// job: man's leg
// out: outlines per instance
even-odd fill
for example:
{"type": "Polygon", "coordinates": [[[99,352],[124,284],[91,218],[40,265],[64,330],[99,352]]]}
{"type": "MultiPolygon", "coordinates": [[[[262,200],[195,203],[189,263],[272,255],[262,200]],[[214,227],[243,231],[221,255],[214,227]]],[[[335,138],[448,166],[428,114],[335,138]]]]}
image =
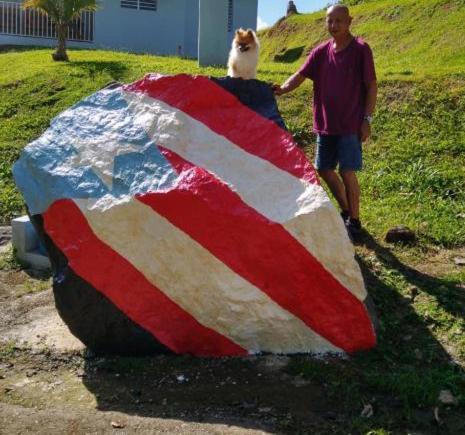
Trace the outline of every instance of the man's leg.
{"type": "Polygon", "coordinates": [[[350,215],[349,205],[346,188],[341,179],[338,175],[335,170],[319,170],[318,173],[328,186],[332,194],[338,203],[342,211],[344,212],[348,211],[350,215]]]}
{"type": "Polygon", "coordinates": [[[362,148],[360,140],[357,135],[349,135],[345,136],[340,136],[338,143],[339,170],[344,186],[348,203],[349,217],[346,222],[347,228],[351,237],[354,242],[358,241],[361,235],[362,226],[359,218],[360,198],[360,188],[356,172],[362,169],[362,148]]]}
{"type": "Polygon", "coordinates": [[[338,143],[339,137],[332,135],[318,135],[315,160],[315,166],[317,169],[319,174],[328,186],[331,192],[338,203],[342,211],[341,215],[345,221],[348,216],[348,204],[344,185],[340,177],[335,171],[338,161],[338,143]]]}
{"type": "Polygon", "coordinates": [[[343,182],[345,189],[348,206],[349,215],[353,219],[359,219],[360,195],[360,188],[356,173],[355,171],[349,170],[341,170],[340,172],[343,182]]]}

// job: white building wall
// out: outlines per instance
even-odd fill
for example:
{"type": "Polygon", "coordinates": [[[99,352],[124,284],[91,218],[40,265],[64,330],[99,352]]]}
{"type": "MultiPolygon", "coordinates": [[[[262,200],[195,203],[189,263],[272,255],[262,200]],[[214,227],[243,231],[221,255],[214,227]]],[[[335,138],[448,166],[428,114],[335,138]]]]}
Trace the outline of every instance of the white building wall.
{"type": "Polygon", "coordinates": [[[95,46],[102,48],[116,49],[133,52],[142,52],[165,55],[175,55],[179,46],[183,46],[185,38],[185,17],[186,11],[185,4],[187,0],[158,0],[158,6],[156,11],[148,10],[137,10],[120,7],[120,0],[104,0],[102,10],[96,14],[95,25],[95,46]]]}
{"type": "Polygon", "coordinates": [[[228,26],[228,10],[231,0],[200,0],[199,39],[199,64],[203,66],[210,65],[226,65],[231,43],[234,36],[234,30],[240,27],[256,29],[258,0],[232,0],[233,15],[232,26],[228,26]]]}

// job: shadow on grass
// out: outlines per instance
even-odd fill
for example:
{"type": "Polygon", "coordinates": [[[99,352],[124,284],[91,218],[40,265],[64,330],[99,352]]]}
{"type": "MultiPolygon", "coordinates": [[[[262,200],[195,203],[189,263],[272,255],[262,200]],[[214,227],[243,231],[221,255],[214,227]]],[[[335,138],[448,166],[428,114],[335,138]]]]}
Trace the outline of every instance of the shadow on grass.
{"type": "MultiPolygon", "coordinates": [[[[419,430],[429,433],[465,433],[464,401],[465,375],[462,367],[457,364],[454,359],[431,332],[431,324],[415,311],[415,301],[410,301],[403,297],[389,279],[381,276],[368,265],[362,257],[356,257],[360,265],[366,286],[375,305],[379,323],[377,332],[378,344],[377,349],[355,355],[345,370],[352,369],[354,374],[345,385],[341,385],[340,402],[350,401],[358,397],[361,403],[373,405],[375,413],[373,424],[369,424],[360,418],[354,422],[357,429],[367,431],[376,428],[376,422],[385,429],[394,431],[419,430]],[[438,398],[441,390],[450,390],[462,403],[456,408],[447,408],[439,403],[438,398]],[[438,406],[441,422],[435,421],[434,410],[438,406]]],[[[400,262],[388,249],[382,247],[368,234],[365,239],[366,244],[375,254],[384,256],[384,266],[388,269],[395,269],[402,274],[407,273],[411,283],[419,286],[428,281],[429,285],[443,281],[417,272],[400,262]],[[391,261],[397,260],[394,265],[386,261],[386,257],[391,261]]],[[[456,316],[460,318],[465,312],[460,313],[456,309],[456,316]]]]}
{"type": "MultiPolygon", "coordinates": [[[[464,398],[459,391],[465,391],[464,374],[460,366],[453,364],[450,356],[432,333],[424,319],[416,313],[413,303],[407,303],[394,285],[371,269],[362,258],[358,258],[367,287],[374,301],[380,322],[377,348],[369,352],[360,353],[347,359],[331,358],[324,359],[303,355],[289,357],[263,356],[244,358],[197,358],[186,356],[158,356],[150,358],[89,358],[86,362],[84,384],[95,396],[100,410],[121,412],[132,415],[162,418],[172,418],[189,422],[222,423],[248,428],[262,429],[287,433],[357,433],[383,429],[397,433],[419,430],[428,433],[465,433],[464,398]],[[446,407],[438,402],[439,391],[448,389],[461,401],[457,407],[446,407]],[[361,418],[361,412],[366,404],[372,405],[375,414],[370,418],[361,418]],[[441,423],[435,419],[433,411],[437,406],[441,423]]],[[[403,264],[387,249],[381,246],[368,234],[364,243],[388,267],[406,275],[410,282],[433,293],[440,280],[422,274],[403,264]]],[[[459,310],[447,305],[458,316],[459,310]]]]}
{"type": "Polygon", "coordinates": [[[0,45],[0,53],[9,52],[13,52],[36,51],[42,51],[46,50],[47,51],[53,50],[56,48],[52,47],[37,46],[17,45],[6,44],[4,45],[0,45]]]}
{"type": "Polygon", "coordinates": [[[301,47],[297,47],[283,51],[278,54],[275,55],[273,60],[276,62],[283,63],[292,63],[298,60],[301,56],[305,48],[305,46],[299,46],[301,47]]]}
{"type": "Polygon", "coordinates": [[[382,246],[369,234],[365,233],[363,239],[363,244],[375,254],[379,262],[385,267],[397,271],[411,285],[416,287],[418,292],[424,292],[435,297],[439,304],[449,313],[457,317],[462,318],[465,314],[465,295],[462,289],[458,288],[456,284],[447,280],[434,277],[423,273],[403,263],[387,248],[382,246]]]}
{"type": "Polygon", "coordinates": [[[72,68],[84,70],[88,76],[92,78],[102,73],[108,74],[111,78],[115,80],[119,80],[123,79],[125,74],[129,70],[126,64],[122,62],[118,61],[72,61],[65,64],[67,67],[72,68]]]}

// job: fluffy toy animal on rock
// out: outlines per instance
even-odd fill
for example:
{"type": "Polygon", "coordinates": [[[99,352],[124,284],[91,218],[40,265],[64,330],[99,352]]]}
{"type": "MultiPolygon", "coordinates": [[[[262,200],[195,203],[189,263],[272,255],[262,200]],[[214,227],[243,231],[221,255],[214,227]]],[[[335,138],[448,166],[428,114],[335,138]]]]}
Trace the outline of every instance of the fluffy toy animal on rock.
{"type": "Polygon", "coordinates": [[[235,78],[240,78],[248,80],[256,78],[259,50],[260,45],[257,37],[254,31],[250,29],[245,30],[241,28],[236,30],[228,60],[228,76],[235,78]]]}

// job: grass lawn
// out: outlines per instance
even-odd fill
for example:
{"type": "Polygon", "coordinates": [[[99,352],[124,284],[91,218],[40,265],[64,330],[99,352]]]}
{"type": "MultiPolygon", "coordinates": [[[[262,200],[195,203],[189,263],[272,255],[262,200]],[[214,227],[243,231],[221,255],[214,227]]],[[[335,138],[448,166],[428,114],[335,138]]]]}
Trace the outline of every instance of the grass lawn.
{"type": "MultiPolygon", "coordinates": [[[[465,17],[465,5],[460,1],[406,0],[391,2],[381,0],[354,7],[356,33],[364,35],[374,48],[380,88],[373,138],[365,148],[365,170],[361,173],[363,222],[369,233],[363,245],[357,248],[357,255],[380,318],[379,345],[374,351],[343,361],[329,362],[303,357],[293,358],[288,370],[324,387],[335,400],[344,428],[359,433],[398,433],[408,429],[448,431],[457,427],[465,413],[465,269],[455,265],[453,258],[465,254],[465,63],[465,40],[456,35],[465,17]],[[386,230],[397,224],[407,225],[417,233],[418,243],[407,247],[386,245],[383,240],[386,230]],[[450,390],[458,402],[450,406],[439,403],[438,398],[441,390],[450,390]],[[376,411],[372,418],[360,417],[360,406],[370,403],[376,411]],[[415,37],[427,24],[430,28],[425,38],[415,37]],[[432,411],[438,407],[443,423],[436,422],[432,411]]],[[[6,223],[11,217],[23,212],[22,201],[12,182],[11,167],[25,145],[43,133],[53,116],[113,80],[127,82],[140,78],[147,72],[200,74],[219,76],[226,74],[223,68],[199,69],[195,61],[100,51],[69,50],[71,62],[64,64],[52,63],[49,49],[25,49],[0,53],[0,221],[6,223]]],[[[308,48],[325,37],[320,13],[296,16],[277,27],[262,33],[263,55],[259,71],[259,79],[279,83],[294,72],[308,48]]],[[[289,128],[310,157],[312,152],[310,84],[306,83],[295,92],[279,99],[280,108],[289,128]]],[[[11,262],[4,262],[0,268],[12,268],[11,262]]]]}

